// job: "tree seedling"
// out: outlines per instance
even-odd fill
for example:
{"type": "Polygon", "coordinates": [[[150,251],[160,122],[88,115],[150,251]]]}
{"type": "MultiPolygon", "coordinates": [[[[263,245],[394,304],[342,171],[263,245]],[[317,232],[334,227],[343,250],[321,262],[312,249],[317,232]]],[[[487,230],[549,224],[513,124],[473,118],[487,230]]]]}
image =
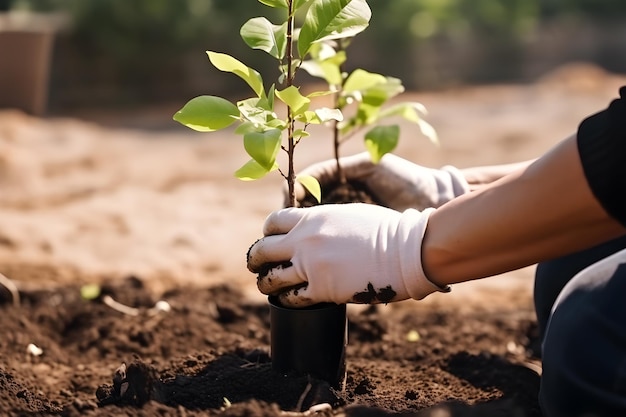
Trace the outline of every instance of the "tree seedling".
{"type": "MultiPolygon", "coordinates": [[[[241,180],[257,180],[276,170],[286,180],[288,192],[287,207],[296,207],[295,183],[299,182],[317,201],[321,202],[321,186],[313,176],[297,175],[294,168],[295,150],[301,140],[309,136],[308,128],[312,125],[331,125],[335,134],[335,154],[338,161],[340,144],[363,127],[372,127],[365,135],[366,145],[375,163],[384,155],[395,148],[399,134],[399,126],[383,126],[378,123],[391,116],[401,116],[416,123],[433,139],[434,131],[422,120],[423,106],[417,103],[408,103],[382,108],[389,100],[404,90],[399,80],[359,69],[345,75],[343,68],[346,57],[345,48],[353,38],[368,27],[372,12],[366,0],[257,0],[262,4],[284,12],[284,20],[276,25],[265,17],[250,18],[240,29],[240,36],[250,48],[265,52],[277,61],[280,76],[268,86],[261,73],[224,52],[207,51],[209,61],[218,70],[236,75],[244,81],[253,93],[251,97],[235,102],[213,95],[198,96],[186,103],[173,117],[177,122],[199,132],[213,132],[235,126],[234,132],[242,136],[244,148],[251,159],[234,173],[241,180]],[[304,94],[295,77],[302,69],[327,81],[327,89],[304,94]],[[331,95],[334,99],[332,107],[314,107],[314,98],[331,95]],[[280,166],[277,157],[281,151],[287,155],[287,167],[280,166]],[[347,119],[342,113],[352,105],[356,106],[355,114],[347,119]]],[[[330,332],[324,327],[325,337],[313,351],[305,349],[311,347],[291,343],[288,336],[272,338],[273,368],[281,371],[294,369],[308,373],[319,372],[333,384],[340,386],[345,383],[345,305],[313,310],[317,320],[325,325],[330,317],[338,330],[330,332]],[[297,364],[292,360],[296,355],[278,353],[281,349],[289,352],[306,353],[309,364],[297,364]],[[327,363],[329,369],[321,369],[311,355],[327,363]]],[[[273,328],[291,328],[300,316],[290,310],[282,315],[282,307],[272,305],[271,324],[273,328]]]]}
{"type": "Polygon", "coordinates": [[[368,27],[371,17],[371,10],[365,0],[258,0],[262,5],[285,10],[285,20],[279,24],[274,24],[264,17],[254,17],[241,26],[240,35],[250,48],[264,51],[278,61],[279,73],[278,81],[267,88],[261,74],[230,55],[207,50],[209,60],[218,70],[235,74],[244,80],[254,93],[252,97],[235,103],[223,98],[214,96],[200,96],[191,100],[174,115],[174,120],[197,131],[210,132],[227,128],[236,123],[240,124],[234,132],[243,136],[244,148],[252,159],[234,173],[241,180],[256,180],[277,169],[287,182],[288,194],[287,206],[295,206],[294,182],[299,181],[320,203],[322,190],[314,177],[295,174],[294,169],[294,151],[300,140],[308,136],[307,127],[312,124],[330,124],[333,132],[334,156],[337,162],[338,183],[346,183],[339,161],[341,145],[364,128],[370,128],[365,134],[365,145],[374,163],[378,163],[384,154],[394,150],[399,142],[400,130],[398,124],[382,125],[383,120],[398,116],[417,124],[423,134],[436,144],[437,138],[435,130],[422,118],[427,109],[420,103],[407,101],[387,106],[391,99],[405,91],[400,79],[358,69],[348,73],[343,70],[347,59],[346,50],[353,38],[368,27]],[[300,69],[325,81],[328,89],[304,95],[296,84],[296,75],[300,69]],[[312,99],[324,95],[333,95],[333,107],[311,108],[312,99]],[[286,171],[276,162],[279,150],[286,152],[288,164],[286,171]],[[276,98],[287,107],[286,117],[280,118],[276,112],[276,98]],[[297,16],[303,16],[300,28],[295,26],[297,16]],[[346,117],[345,112],[350,107],[353,115],[346,117]]]}
{"type": "Polygon", "coordinates": [[[242,135],[244,148],[251,159],[234,173],[241,180],[256,180],[273,171],[278,171],[287,181],[289,197],[287,206],[296,206],[294,186],[296,181],[302,184],[317,200],[321,201],[321,189],[316,180],[309,176],[297,176],[294,169],[294,157],[295,149],[302,139],[310,135],[307,131],[309,125],[343,121],[342,109],[324,107],[312,108],[311,102],[314,97],[335,93],[331,90],[317,91],[304,96],[296,82],[296,75],[305,61],[319,55],[319,50],[325,42],[352,38],[368,26],[372,12],[365,0],[258,0],[264,5],[284,11],[284,20],[278,24],[271,23],[266,17],[256,17],[249,20],[241,27],[240,36],[250,48],[266,52],[277,61],[280,75],[277,80],[268,87],[260,73],[232,56],[214,51],[207,51],[208,59],[218,70],[235,74],[246,82],[254,94],[250,98],[235,102],[216,96],[206,95],[193,98],[172,117],[180,123],[199,132],[211,132],[227,128],[236,123],[235,133],[242,135]],[[281,150],[287,154],[287,168],[280,167],[276,157],[281,150]],[[277,113],[277,101],[286,106],[286,114],[281,118],[277,113]],[[301,24],[296,28],[296,16],[301,24]]]}

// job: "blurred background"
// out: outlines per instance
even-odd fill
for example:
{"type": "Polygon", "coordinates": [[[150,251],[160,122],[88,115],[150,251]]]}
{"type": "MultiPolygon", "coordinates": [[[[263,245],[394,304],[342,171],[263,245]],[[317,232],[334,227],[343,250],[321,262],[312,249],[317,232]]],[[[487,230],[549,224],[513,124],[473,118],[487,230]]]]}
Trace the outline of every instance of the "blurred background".
{"type": "MultiPolygon", "coordinates": [[[[6,16],[0,32],[0,76],[6,84],[0,94],[0,106],[8,103],[7,88],[17,88],[6,80],[7,66],[18,67],[17,59],[22,59],[40,80],[40,88],[48,88],[44,96],[23,105],[38,114],[46,110],[55,112],[88,107],[129,107],[162,102],[181,102],[193,96],[208,92],[219,95],[235,94],[243,86],[236,77],[218,76],[206,58],[205,50],[225,51],[264,73],[273,71],[275,64],[265,53],[248,49],[239,36],[238,29],[250,17],[268,14],[268,8],[253,0],[0,0],[0,12],[6,16]],[[31,48],[38,49],[39,58],[25,58],[27,47],[13,33],[11,42],[1,40],[16,31],[29,31],[31,48]]],[[[567,62],[588,62],[614,73],[626,73],[626,3],[622,0],[368,0],[373,13],[370,27],[356,39],[350,50],[349,66],[358,67],[401,78],[408,90],[438,90],[466,84],[516,83],[531,82],[567,62]]],[[[26,77],[23,63],[18,76],[26,77]]]]}
{"type": "MultiPolygon", "coordinates": [[[[133,275],[164,289],[182,282],[203,285],[224,281],[241,283],[258,297],[253,275],[245,269],[245,252],[259,236],[266,214],[282,205],[283,178],[275,174],[254,182],[239,182],[232,173],[248,160],[239,137],[229,130],[207,134],[192,131],[171,120],[174,113],[191,98],[205,93],[234,99],[246,97],[247,87],[238,77],[217,71],[206,58],[206,49],[227,53],[265,74],[278,74],[275,61],[263,52],[250,50],[239,36],[239,28],[249,18],[262,15],[272,18],[272,11],[255,0],[0,0],[0,272],[17,281],[38,284],[89,282],[133,275]]],[[[424,166],[437,167],[448,164],[460,167],[516,162],[537,157],[573,131],[584,117],[607,106],[626,78],[626,0],[367,0],[373,11],[370,27],[350,45],[347,70],[359,68],[401,78],[407,90],[398,100],[422,102],[428,110],[427,121],[435,127],[441,141],[438,147],[428,141],[413,124],[401,120],[401,140],[395,153],[424,166]]],[[[311,137],[299,144],[296,170],[332,156],[331,136],[326,126],[310,127],[311,137]]],[[[530,295],[530,271],[510,273],[519,280],[492,281],[510,290],[518,284],[530,295]]],[[[364,151],[363,141],[355,138],[342,145],[342,155],[364,151]]]]}

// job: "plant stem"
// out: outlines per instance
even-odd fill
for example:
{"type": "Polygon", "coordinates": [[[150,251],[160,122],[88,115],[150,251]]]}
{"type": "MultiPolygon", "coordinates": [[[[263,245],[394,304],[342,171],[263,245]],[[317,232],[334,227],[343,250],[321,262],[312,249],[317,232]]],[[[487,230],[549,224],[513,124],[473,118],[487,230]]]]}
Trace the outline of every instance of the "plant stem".
{"type": "MultiPolygon", "coordinates": [[[[337,172],[337,179],[340,184],[345,184],[347,180],[344,173],[340,163],[340,146],[342,142],[340,137],[339,122],[335,120],[333,124],[333,134],[334,156],[336,162],[337,172]]],[[[342,75],[342,80],[341,84],[338,88],[334,95],[334,108],[340,108],[339,100],[342,92],[345,81],[342,75]]],[[[337,51],[341,51],[345,48],[341,39],[337,41],[338,43],[337,51]]],[[[343,65],[340,65],[339,70],[343,75],[343,65]]]]}
{"type": "MultiPolygon", "coordinates": [[[[337,173],[337,177],[340,184],[345,184],[347,181],[340,163],[340,155],[339,150],[341,142],[340,143],[338,121],[334,121],[333,126],[333,138],[334,152],[334,156],[336,163],[337,173]]],[[[334,97],[338,97],[339,93],[340,92],[336,92],[334,97]]]]}
{"type": "MultiPolygon", "coordinates": [[[[294,153],[295,146],[294,141],[294,130],[295,122],[292,115],[291,109],[288,105],[287,111],[288,115],[288,129],[287,134],[288,138],[288,148],[287,152],[288,156],[288,167],[287,180],[289,197],[287,207],[296,207],[295,186],[294,153]]],[[[286,79],[287,87],[292,86],[294,77],[293,70],[293,33],[295,17],[294,15],[293,0],[288,0],[288,7],[287,40],[286,54],[287,64],[287,74],[286,79]]]]}

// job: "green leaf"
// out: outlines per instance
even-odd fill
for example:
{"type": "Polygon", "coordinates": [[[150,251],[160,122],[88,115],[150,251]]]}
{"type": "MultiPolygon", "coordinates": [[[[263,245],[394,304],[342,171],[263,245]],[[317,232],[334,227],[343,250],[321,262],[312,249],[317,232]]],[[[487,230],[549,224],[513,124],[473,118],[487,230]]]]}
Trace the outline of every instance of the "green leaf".
{"type": "Polygon", "coordinates": [[[290,107],[292,114],[296,115],[304,113],[308,108],[310,103],[310,99],[300,94],[298,88],[294,86],[290,86],[280,91],[276,91],[276,96],[288,106],[290,107]]]}
{"type": "Polygon", "coordinates": [[[247,66],[232,56],[226,54],[209,51],[207,51],[208,58],[214,66],[221,71],[233,73],[243,79],[253,90],[259,97],[262,95],[264,90],[262,77],[257,71],[247,66]]]}
{"type": "Polygon", "coordinates": [[[373,86],[362,92],[363,96],[362,101],[367,104],[380,107],[393,97],[405,91],[404,88],[399,79],[390,77],[386,77],[384,82],[373,86]]]}
{"type": "Polygon", "coordinates": [[[381,111],[381,117],[399,116],[411,122],[416,123],[422,118],[422,115],[426,114],[426,108],[421,103],[413,102],[403,102],[389,107],[381,111]]]}
{"type": "Polygon", "coordinates": [[[268,121],[275,119],[278,116],[272,111],[266,109],[264,105],[266,101],[261,98],[252,98],[244,100],[237,103],[237,106],[243,118],[248,121],[254,123],[256,127],[260,129],[268,123],[268,121]]]}
{"type": "Polygon", "coordinates": [[[341,53],[345,56],[345,50],[340,51],[338,52],[336,48],[338,46],[334,40],[325,41],[319,42],[312,44],[309,53],[312,59],[316,61],[323,61],[331,58],[335,56],[339,53],[341,53]]]}
{"type": "Polygon", "coordinates": [[[308,94],[307,93],[307,98],[323,97],[326,96],[334,94],[334,92],[329,90],[322,90],[318,91],[315,91],[308,94]]]}
{"type": "Polygon", "coordinates": [[[426,109],[423,104],[416,102],[406,102],[397,104],[381,111],[378,118],[380,119],[395,116],[399,116],[410,122],[417,124],[420,128],[421,131],[432,143],[439,144],[438,136],[434,128],[427,122],[421,116],[426,113],[426,109]]]}
{"type": "Polygon", "coordinates": [[[288,6],[287,0],[257,0],[261,3],[270,7],[276,8],[278,7],[283,8],[287,8],[288,6]]]}
{"type": "Polygon", "coordinates": [[[380,95],[384,95],[387,100],[396,96],[406,91],[400,79],[392,77],[387,76],[384,83],[381,83],[375,86],[370,89],[379,92],[380,95]]]}
{"type": "Polygon", "coordinates": [[[101,287],[97,284],[86,284],[81,287],[80,290],[81,297],[85,300],[94,300],[98,298],[100,296],[101,292],[101,287]]]}
{"type": "Polygon", "coordinates": [[[305,124],[320,124],[319,118],[315,112],[310,110],[308,110],[295,117],[295,121],[296,120],[305,124]]]}
{"type": "Polygon", "coordinates": [[[247,121],[242,123],[235,129],[234,133],[238,135],[244,135],[247,133],[252,132],[259,131],[259,129],[257,125],[251,122],[247,121]]]}
{"type": "Polygon", "coordinates": [[[335,49],[326,42],[321,42],[316,44],[312,45],[311,52],[312,59],[302,62],[301,68],[312,76],[323,79],[331,86],[340,86],[343,82],[343,77],[340,65],[344,64],[347,58],[345,51],[336,52],[335,49]]]}
{"type": "Polygon", "coordinates": [[[366,0],[315,0],[308,11],[303,22],[298,39],[298,50],[300,58],[304,58],[310,49],[313,43],[329,39],[336,39],[353,37],[364,30],[369,24],[371,17],[371,11],[366,0]]]}
{"type": "Polygon", "coordinates": [[[250,181],[259,179],[263,177],[270,172],[278,169],[278,165],[276,164],[269,170],[265,168],[260,165],[253,159],[245,164],[234,173],[235,177],[241,180],[246,181],[250,181]]]}
{"type": "Polygon", "coordinates": [[[293,134],[294,138],[295,141],[299,140],[305,137],[309,137],[310,135],[311,134],[302,129],[296,129],[293,134]]]}
{"type": "Polygon", "coordinates": [[[295,10],[297,10],[304,6],[308,3],[310,3],[314,0],[295,0],[294,7],[295,10]]]}
{"type": "Polygon", "coordinates": [[[239,109],[229,101],[219,97],[211,96],[200,96],[191,100],[180,110],[173,115],[174,120],[194,130],[204,132],[209,132],[219,130],[227,127],[239,119],[240,115],[239,109]]]}
{"type": "Polygon", "coordinates": [[[274,109],[275,89],[275,84],[272,84],[267,95],[263,97],[267,100],[268,107],[268,110],[272,110],[274,109]]]}
{"type": "Polygon", "coordinates": [[[398,125],[393,125],[389,126],[379,126],[375,127],[365,134],[365,145],[371,156],[373,162],[378,163],[384,154],[392,151],[398,145],[400,129],[398,125]]]}
{"type": "Polygon", "coordinates": [[[371,125],[375,123],[379,120],[380,109],[380,105],[372,105],[365,103],[360,103],[355,116],[356,126],[360,126],[371,125]]]}
{"type": "Polygon", "coordinates": [[[344,116],[340,109],[332,108],[321,107],[313,111],[309,110],[303,112],[294,118],[298,121],[307,124],[322,124],[327,122],[333,120],[340,122],[342,121],[344,116]]]}
{"type": "Polygon", "coordinates": [[[422,133],[427,137],[428,137],[430,141],[436,144],[439,144],[438,136],[435,129],[434,129],[432,125],[422,119],[418,120],[418,124],[422,133]]]}
{"type": "Polygon", "coordinates": [[[302,62],[301,68],[307,72],[311,76],[323,79],[328,84],[334,86],[338,86],[342,84],[343,80],[340,66],[331,61],[322,61],[318,62],[310,60],[302,62]]]}
{"type": "Polygon", "coordinates": [[[270,21],[263,17],[257,17],[247,21],[241,28],[240,33],[242,38],[247,45],[253,49],[263,50],[275,58],[281,59],[285,56],[286,44],[287,24],[277,25],[273,25],[270,21]]]}
{"type": "Polygon", "coordinates": [[[324,123],[333,120],[340,122],[343,120],[343,114],[340,109],[321,107],[323,108],[315,109],[315,113],[318,118],[320,123],[324,123]]]}
{"type": "Polygon", "coordinates": [[[321,187],[318,181],[315,177],[308,175],[296,175],[296,181],[300,183],[320,204],[321,202],[321,187]]]}
{"type": "Polygon", "coordinates": [[[373,87],[377,85],[382,84],[386,82],[386,77],[380,74],[374,73],[369,72],[362,69],[356,69],[349,75],[343,87],[343,91],[346,93],[350,93],[356,91],[364,91],[373,87]]]}
{"type": "Polygon", "coordinates": [[[277,129],[274,129],[263,132],[249,132],[244,135],[244,147],[248,154],[262,167],[269,171],[273,166],[275,164],[276,156],[280,148],[281,140],[281,131],[277,129]]]}

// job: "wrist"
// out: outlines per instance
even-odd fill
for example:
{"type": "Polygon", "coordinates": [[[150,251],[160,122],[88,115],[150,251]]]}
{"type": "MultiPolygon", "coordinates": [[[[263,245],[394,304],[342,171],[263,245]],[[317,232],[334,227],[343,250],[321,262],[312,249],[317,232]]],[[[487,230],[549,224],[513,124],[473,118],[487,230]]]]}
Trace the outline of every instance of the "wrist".
{"type": "Polygon", "coordinates": [[[413,299],[420,300],[434,292],[450,292],[450,287],[446,285],[440,285],[427,277],[422,264],[422,243],[427,228],[427,224],[430,216],[435,210],[433,207],[420,212],[416,210],[410,209],[403,212],[400,227],[400,232],[406,236],[404,246],[409,253],[404,255],[402,261],[402,278],[408,294],[413,299]]]}

